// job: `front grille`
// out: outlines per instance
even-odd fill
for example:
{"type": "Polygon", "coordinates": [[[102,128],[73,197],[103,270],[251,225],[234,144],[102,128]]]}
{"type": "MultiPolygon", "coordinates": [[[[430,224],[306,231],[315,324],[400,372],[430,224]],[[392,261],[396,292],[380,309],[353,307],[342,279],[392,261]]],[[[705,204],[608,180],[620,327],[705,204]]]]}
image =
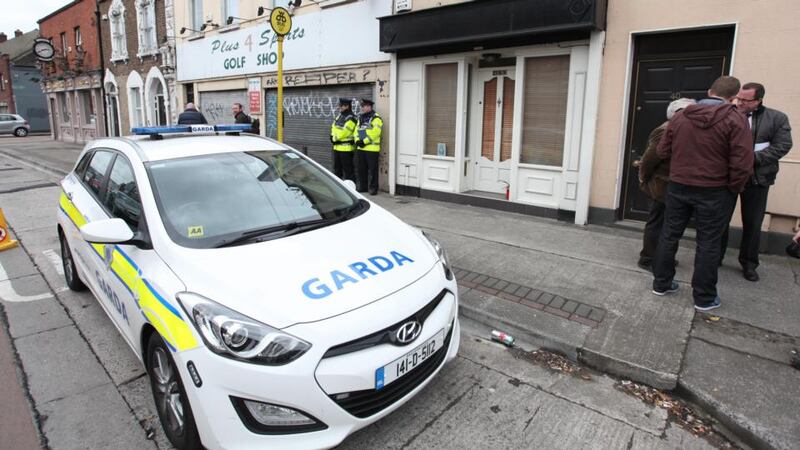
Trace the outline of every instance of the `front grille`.
{"type": "Polygon", "coordinates": [[[329,396],[330,398],[349,413],[358,418],[366,418],[383,410],[402,398],[423,382],[440,366],[447,355],[454,327],[454,322],[444,341],[443,347],[431,357],[397,380],[379,390],[373,389],[334,394],[329,396]],[[336,398],[346,396],[345,398],[336,398]]]}
{"type": "Polygon", "coordinates": [[[450,291],[444,288],[435,298],[414,314],[390,326],[366,336],[332,347],[323,355],[323,359],[359,351],[375,346],[383,344],[402,345],[407,344],[398,344],[391,338],[399,327],[411,320],[417,320],[420,324],[424,325],[425,321],[450,291]]]}

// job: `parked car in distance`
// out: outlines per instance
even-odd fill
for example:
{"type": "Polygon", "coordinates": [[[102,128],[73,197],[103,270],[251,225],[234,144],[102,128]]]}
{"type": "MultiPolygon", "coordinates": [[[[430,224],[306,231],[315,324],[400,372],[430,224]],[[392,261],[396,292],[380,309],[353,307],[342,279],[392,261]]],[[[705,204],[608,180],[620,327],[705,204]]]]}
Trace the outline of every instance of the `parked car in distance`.
{"type": "Polygon", "coordinates": [[[30,130],[30,124],[22,116],[15,114],[0,114],[0,134],[12,134],[18,137],[24,137],[28,135],[30,130]]]}

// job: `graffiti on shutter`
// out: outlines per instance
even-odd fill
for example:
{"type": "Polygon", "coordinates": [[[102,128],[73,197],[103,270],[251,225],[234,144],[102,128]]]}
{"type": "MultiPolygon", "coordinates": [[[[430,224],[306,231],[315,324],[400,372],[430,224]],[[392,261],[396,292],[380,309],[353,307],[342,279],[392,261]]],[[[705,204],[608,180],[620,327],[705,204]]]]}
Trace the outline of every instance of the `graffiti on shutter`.
{"type": "MultiPolygon", "coordinates": [[[[354,113],[360,113],[360,99],[365,97],[374,98],[374,83],[343,85],[323,87],[284,88],[283,108],[284,112],[284,139],[285,143],[306,154],[327,168],[332,170],[332,149],[329,137],[331,124],[338,112],[338,101],[340,97],[351,98],[354,113]]],[[[277,93],[275,89],[266,89],[266,135],[273,138],[277,137],[277,93]]]]}
{"type": "Polygon", "coordinates": [[[227,124],[234,123],[234,118],[232,112],[232,105],[237,102],[243,105],[245,113],[249,114],[249,106],[247,90],[229,90],[225,91],[199,92],[200,102],[198,106],[200,111],[204,114],[209,124],[227,124]]]}

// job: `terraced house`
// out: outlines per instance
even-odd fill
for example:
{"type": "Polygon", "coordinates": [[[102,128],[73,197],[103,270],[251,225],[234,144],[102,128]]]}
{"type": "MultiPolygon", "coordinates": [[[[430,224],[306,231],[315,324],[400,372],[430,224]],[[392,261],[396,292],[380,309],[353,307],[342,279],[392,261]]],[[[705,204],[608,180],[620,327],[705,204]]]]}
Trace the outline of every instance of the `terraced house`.
{"type": "Polygon", "coordinates": [[[99,0],[99,7],[105,68],[103,79],[108,134],[113,136],[128,135],[132,127],[166,125],[175,123],[180,109],[176,107],[175,86],[175,38],[173,14],[173,0],[99,0]]]}

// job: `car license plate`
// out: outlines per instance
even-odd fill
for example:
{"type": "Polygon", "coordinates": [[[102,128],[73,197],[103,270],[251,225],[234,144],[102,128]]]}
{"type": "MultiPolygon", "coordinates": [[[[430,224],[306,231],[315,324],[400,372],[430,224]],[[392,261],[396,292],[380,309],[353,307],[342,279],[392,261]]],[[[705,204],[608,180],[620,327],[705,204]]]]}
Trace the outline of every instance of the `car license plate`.
{"type": "Polygon", "coordinates": [[[375,370],[375,389],[379,390],[406,374],[429,358],[443,346],[445,333],[443,329],[441,331],[402,357],[382,367],[375,370]]]}

